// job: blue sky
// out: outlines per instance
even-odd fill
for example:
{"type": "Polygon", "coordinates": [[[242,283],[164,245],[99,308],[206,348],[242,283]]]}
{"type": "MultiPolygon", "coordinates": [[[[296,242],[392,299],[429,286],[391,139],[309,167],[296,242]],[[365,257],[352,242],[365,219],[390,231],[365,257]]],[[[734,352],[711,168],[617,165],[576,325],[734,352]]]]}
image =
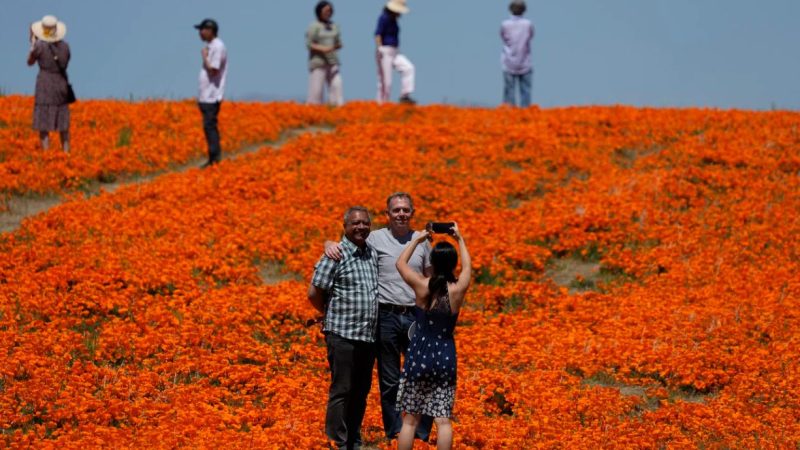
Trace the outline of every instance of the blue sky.
{"type": "MultiPolygon", "coordinates": [[[[751,109],[800,109],[799,0],[562,0],[530,2],[526,16],[533,20],[537,33],[533,46],[535,103],[545,106],[601,104],[626,104],[642,106],[702,106],[751,109]]],[[[73,59],[69,72],[79,97],[187,98],[195,95],[201,44],[192,25],[210,16],[220,21],[220,36],[229,48],[230,68],[228,98],[304,99],[307,80],[304,30],[313,17],[314,0],[232,0],[227,2],[202,0],[3,0],[0,22],[0,52],[6,61],[0,75],[0,89],[6,93],[32,93],[36,70],[26,66],[28,24],[50,13],[67,22],[73,59]]],[[[507,0],[408,0],[413,12],[401,19],[401,49],[417,66],[417,98],[423,103],[450,103],[494,106],[500,102],[502,85],[498,30],[500,21],[507,16],[507,0]]],[[[342,52],[345,99],[373,99],[376,88],[373,30],[384,1],[373,0],[337,0],[334,18],[342,28],[345,47],[342,52]]]]}

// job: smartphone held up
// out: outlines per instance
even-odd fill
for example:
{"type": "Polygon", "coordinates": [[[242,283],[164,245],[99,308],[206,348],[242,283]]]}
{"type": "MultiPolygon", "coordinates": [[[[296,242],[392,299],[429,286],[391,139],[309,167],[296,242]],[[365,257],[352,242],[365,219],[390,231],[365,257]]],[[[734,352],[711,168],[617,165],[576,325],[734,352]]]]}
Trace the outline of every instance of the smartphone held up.
{"type": "Polygon", "coordinates": [[[453,235],[455,222],[429,222],[426,226],[426,230],[433,234],[446,234],[453,235]]]}

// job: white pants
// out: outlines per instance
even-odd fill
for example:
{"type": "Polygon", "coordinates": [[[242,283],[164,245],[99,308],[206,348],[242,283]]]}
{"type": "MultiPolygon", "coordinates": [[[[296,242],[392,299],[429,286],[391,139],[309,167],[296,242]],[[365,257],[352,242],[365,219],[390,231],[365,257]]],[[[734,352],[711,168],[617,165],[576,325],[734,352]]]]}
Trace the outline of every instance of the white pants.
{"type": "Polygon", "coordinates": [[[415,70],[414,66],[409,59],[400,53],[396,47],[388,46],[379,46],[377,53],[378,81],[378,88],[377,101],[381,103],[390,101],[392,78],[392,69],[397,70],[401,75],[401,95],[406,95],[410,94],[414,91],[415,75],[415,70]]]}
{"type": "Polygon", "coordinates": [[[332,66],[325,66],[311,70],[309,76],[309,82],[307,100],[307,104],[322,104],[324,91],[326,86],[328,91],[328,103],[332,105],[340,106],[344,103],[343,94],[343,84],[338,64],[332,66]]]}

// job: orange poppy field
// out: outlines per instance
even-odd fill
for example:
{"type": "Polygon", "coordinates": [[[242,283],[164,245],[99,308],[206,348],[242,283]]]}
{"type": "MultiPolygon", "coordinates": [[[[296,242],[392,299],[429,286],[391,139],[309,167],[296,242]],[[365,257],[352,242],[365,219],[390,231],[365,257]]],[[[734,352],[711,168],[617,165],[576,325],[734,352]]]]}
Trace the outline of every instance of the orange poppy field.
{"type": "MultiPolygon", "coordinates": [[[[352,103],[337,109],[281,103],[224,103],[219,121],[226,155],[245,145],[273,140],[285,129],[316,125],[332,126],[331,133],[302,134],[278,148],[265,147],[207,169],[170,173],[169,168],[205,155],[199,111],[189,101],[86,101],[72,107],[73,153],[39,150],[30,124],[32,97],[0,97],[0,193],[5,196],[65,194],[65,202],[0,236],[0,446],[12,448],[327,448],[324,421],[329,375],[320,327],[305,324],[316,315],[306,299],[307,284],[325,241],[339,239],[344,209],[360,203],[372,210],[374,227],[385,226],[385,198],[394,191],[409,191],[414,197],[417,227],[431,220],[457,220],[471,252],[474,278],[456,333],[459,373],[454,416],[455,448],[800,449],[800,113],[610,107],[492,109],[352,103]],[[103,178],[164,171],[158,178],[97,195],[82,195],[81,186],[103,178]]],[[[375,379],[363,428],[366,445],[392,449],[383,437],[377,383],[375,379]]]]}

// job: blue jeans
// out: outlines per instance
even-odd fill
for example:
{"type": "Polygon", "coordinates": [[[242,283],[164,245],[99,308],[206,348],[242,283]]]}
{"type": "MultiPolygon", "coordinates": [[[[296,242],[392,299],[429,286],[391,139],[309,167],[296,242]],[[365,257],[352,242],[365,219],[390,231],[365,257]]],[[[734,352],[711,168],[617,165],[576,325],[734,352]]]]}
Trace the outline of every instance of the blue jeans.
{"type": "MultiPolygon", "coordinates": [[[[378,323],[377,356],[382,415],[385,434],[390,439],[396,437],[402,426],[401,412],[397,408],[397,397],[401,370],[400,361],[400,354],[407,354],[409,342],[408,330],[415,319],[411,311],[404,314],[380,309],[378,323]]],[[[433,422],[431,417],[423,416],[417,427],[415,437],[424,441],[428,440],[433,422]]]]}
{"type": "Polygon", "coordinates": [[[531,93],[532,87],[533,71],[526,72],[528,73],[518,75],[504,72],[504,89],[503,102],[510,105],[517,105],[524,107],[529,107],[531,100],[531,93]],[[518,105],[515,98],[515,85],[519,84],[520,101],[518,105]]]}

